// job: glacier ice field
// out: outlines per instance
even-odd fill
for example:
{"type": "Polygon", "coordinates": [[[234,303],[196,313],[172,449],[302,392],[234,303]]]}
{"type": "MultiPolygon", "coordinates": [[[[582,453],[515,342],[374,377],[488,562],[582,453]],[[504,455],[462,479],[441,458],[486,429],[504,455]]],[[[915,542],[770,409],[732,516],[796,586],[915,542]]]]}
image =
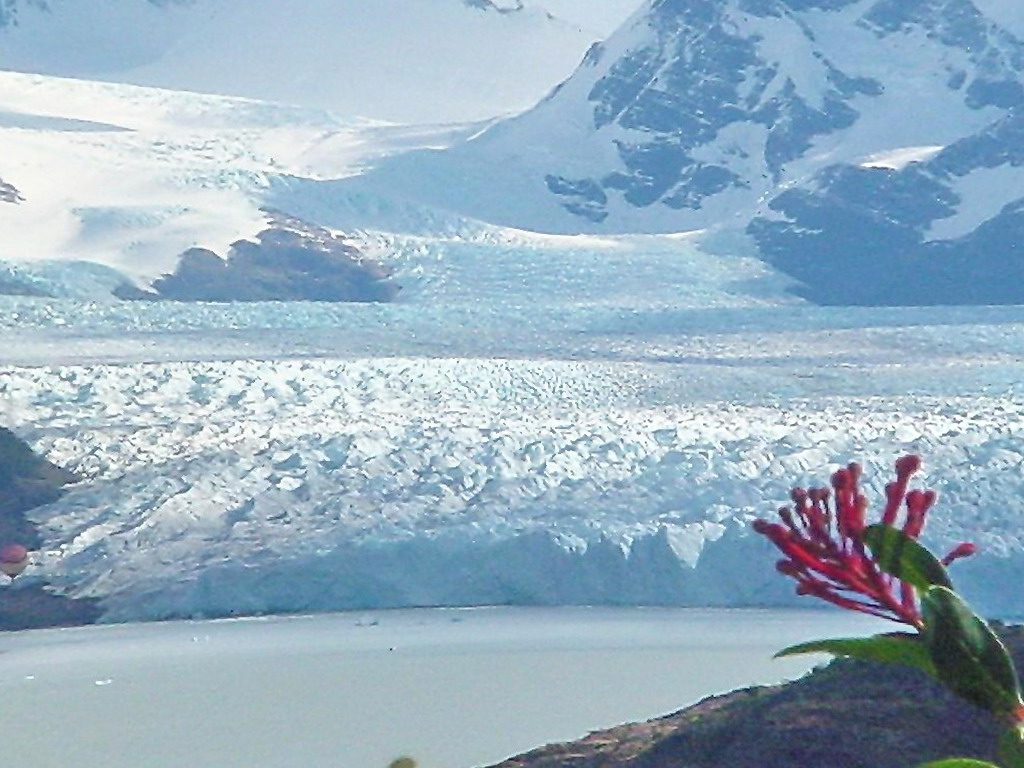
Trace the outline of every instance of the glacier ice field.
{"type": "Polygon", "coordinates": [[[798,600],[774,572],[772,552],[748,527],[754,518],[773,514],[794,484],[822,484],[838,463],[861,460],[876,504],[895,457],[912,450],[926,460],[920,483],[940,493],[924,538],[939,550],[968,538],[980,544],[982,554],[955,567],[956,582],[980,610],[1007,617],[1024,615],[1019,585],[1024,574],[1024,307],[822,308],[790,297],[784,279],[751,258],[708,254],[680,236],[474,239],[409,237],[377,242],[403,288],[399,302],[383,305],[130,303],[81,296],[82,265],[40,266],[40,281],[80,288],[63,298],[0,297],[0,421],[82,479],[61,500],[33,512],[46,540],[25,583],[42,578],[71,595],[101,598],[108,621],[430,605],[535,604],[786,605],[798,600]]]}

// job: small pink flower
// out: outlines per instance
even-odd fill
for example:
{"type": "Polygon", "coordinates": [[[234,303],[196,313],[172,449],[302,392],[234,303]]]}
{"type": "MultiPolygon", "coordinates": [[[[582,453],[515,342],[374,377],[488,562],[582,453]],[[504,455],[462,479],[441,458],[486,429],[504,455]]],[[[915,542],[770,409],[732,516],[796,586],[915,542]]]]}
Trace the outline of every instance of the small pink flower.
{"type": "MultiPolygon", "coordinates": [[[[798,594],[815,596],[842,607],[922,628],[923,623],[915,592],[911,585],[883,572],[865,546],[867,499],[858,487],[863,468],[858,464],[852,463],[832,474],[831,488],[793,489],[791,496],[794,506],[782,508],[779,513],[782,524],[756,520],[753,529],[770,539],[785,557],[776,564],[780,572],[796,580],[798,594]]],[[[907,490],[909,479],[921,467],[920,457],[908,455],[896,461],[896,480],[886,486],[886,502],[881,522],[896,528],[903,508],[902,532],[912,539],[919,538],[928,513],[937,498],[933,491],[907,490]]],[[[974,553],[977,547],[964,542],[952,550],[943,560],[945,564],[974,553]]]]}

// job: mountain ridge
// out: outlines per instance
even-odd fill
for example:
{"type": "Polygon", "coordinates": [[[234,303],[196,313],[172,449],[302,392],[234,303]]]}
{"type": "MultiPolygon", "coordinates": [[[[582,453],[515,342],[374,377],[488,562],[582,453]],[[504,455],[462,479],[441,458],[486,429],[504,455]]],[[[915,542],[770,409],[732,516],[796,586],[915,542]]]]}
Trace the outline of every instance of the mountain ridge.
{"type": "Polygon", "coordinates": [[[808,150],[826,136],[844,131],[831,145],[814,148],[852,159],[894,147],[874,124],[864,137],[848,131],[864,116],[855,108],[917,78],[944,81],[952,95],[930,88],[925,96],[945,99],[934,112],[951,113],[955,107],[967,124],[954,131],[934,120],[922,131],[916,121],[889,119],[900,112],[900,104],[884,104],[883,113],[869,117],[901,132],[900,145],[948,144],[966,131],[983,129],[1000,115],[980,112],[990,106],[1006,108],[1019,104],[1022,91],[1017,75],[1024,57],[1024,45],[1009,32],[982,18],[973,3],[958,0],[964,19],[952,31],[937,12],[914,19],[878,0],[840,0],[809,20],[788,8],[819,4],[773,2],[720,4],[705,0],[657,0],[608,40],[593,48],[577,71],[532,111],[495,126],[474,141],[440,159],[465,171],[469,163],[459,163],[458,152],[472,155],[479,168],[488,167],[483,149],[512,152],[518,144],[528,173],[537,171],[535,160],[553,163],[531,183],[545,185],[553,204],[568,210],[575,218],[541,221],[515,216],[515,196],[501,194],[508,173],[496,175],[493,197],[502,199],[513,213],[486,210],[479,218],[541,230],[560,220],[563,229],[607,222],[602,231],[679,231],[715,225],[725,217],[710,209],[718,196],[745,188],[744,205],[756,208],[758,197],[823,166],[807,160],[808,150]],[[894,74],[895,65],[856,65],[828,56],[851,23],[867,36],[893,39],[902,64],[915,63],[917,69],[894,74]],[[912,50],[918,42],[901,40],[909,24],[933,41],[927,62],[912,50]],[[956,60],[963,52],[986,72],[971,77],[956,60]],[[643,217],[640,212],[656,203],[678,213],[643,217]],[[531,141],[546,132],[554,136],[535,148],[531,141]],[[621,198],[623,213],[608,198],[621,198]]]}
{"type": "Polygon", "coordinates": [[[352,193],[391,196],[498,224],[546,232],[661,233],[701,230],[742,234],[749,250],[804,284],[801,296],[861,304],[1015,303],[1024,300],[1015,251],[1021,231],[1018,114],[1024,103],[1024,41],[968,0],[893,2],[889,0],[734,0],[650,0],[613,37],[593,47],[577,71],[531,111],[497,123],[469,141],[442,151],[412,153],[385,161],[365,175],[346,181],[352,193]],[[892,269],[901,288],[880,290],[866,276],[843,296],[829,289],[859,262],[871,265],[864,273],[892,269]]]}

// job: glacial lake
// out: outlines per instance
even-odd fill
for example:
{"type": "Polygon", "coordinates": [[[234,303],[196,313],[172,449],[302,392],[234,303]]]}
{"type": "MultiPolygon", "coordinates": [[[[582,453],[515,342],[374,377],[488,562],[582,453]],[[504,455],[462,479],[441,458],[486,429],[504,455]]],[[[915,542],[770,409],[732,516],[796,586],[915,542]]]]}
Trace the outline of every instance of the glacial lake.
{"type": "Polygon", "coordinates": [[[6,763],[43,768],[385,768],[396,756],[411,755],[421,768],[467,768],[487,765],[546,743],[576,739],[593,730],[671,712],[713,693],[797,677],[824,657],[772,660],[772,654],[782,646],[812,638],[861,634],[892,628],[891,624],[834,611],[559,608],[400,609],[311,616],[101,626],[0,634],[0,691],[5,705],[0,730],[6,763]]]}

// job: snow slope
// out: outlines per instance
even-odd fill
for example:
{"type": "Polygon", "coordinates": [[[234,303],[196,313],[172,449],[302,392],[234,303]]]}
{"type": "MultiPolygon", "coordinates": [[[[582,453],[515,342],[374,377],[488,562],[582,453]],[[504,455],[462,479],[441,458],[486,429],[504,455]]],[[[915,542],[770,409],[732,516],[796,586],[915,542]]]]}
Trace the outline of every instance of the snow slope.
{"type": "Polygon", "coordinates": [[[332,110],[339,115],[407,122],[444,122],[481,119],[528,108],[574,68],[589,45],[608,31],[640,0],[550,0],[535,0],[527,3],[454,0],[343,0],[305,0],[299,8],[285,10],[269,0],[198,0],[194,2],[147,3],[142,0],[54,0],[46,4],[20,3],[13,23],[0,27],[0,69],[91,79],[254,98],[332,110]]]}
{"type": "Polygon", "coordinates": [[[607,37],[643,4],[643,0],[527,0],[524,4],[541,7],[554,16],[578,25],[583,29],[592,30],[600,40],[607,37]]]}
{"type": "Polygon", "coordinates": [[[280,178],[313,180],[354,174],[378,157],[412,148],[447,146],[474,126],[404,126],[364,120],[344,120],[316,109],[99,82],[0,72],[0,148],[4,181],[17,189],[21,199],[0,206],[0,260],[22,274],[15,281],[34,283],[38,288],[88,295],[106,294],[125,278],[144,284],[173,269],[182,250],[198,246],[223,254],[233,240],[254,235],[268,220],[261,209],[271,202],[288,209],[290,201],[271,195],[280,178]],[[40,275],[58,264],[79,263],[79,276],[55,284],[40,275]]]}

